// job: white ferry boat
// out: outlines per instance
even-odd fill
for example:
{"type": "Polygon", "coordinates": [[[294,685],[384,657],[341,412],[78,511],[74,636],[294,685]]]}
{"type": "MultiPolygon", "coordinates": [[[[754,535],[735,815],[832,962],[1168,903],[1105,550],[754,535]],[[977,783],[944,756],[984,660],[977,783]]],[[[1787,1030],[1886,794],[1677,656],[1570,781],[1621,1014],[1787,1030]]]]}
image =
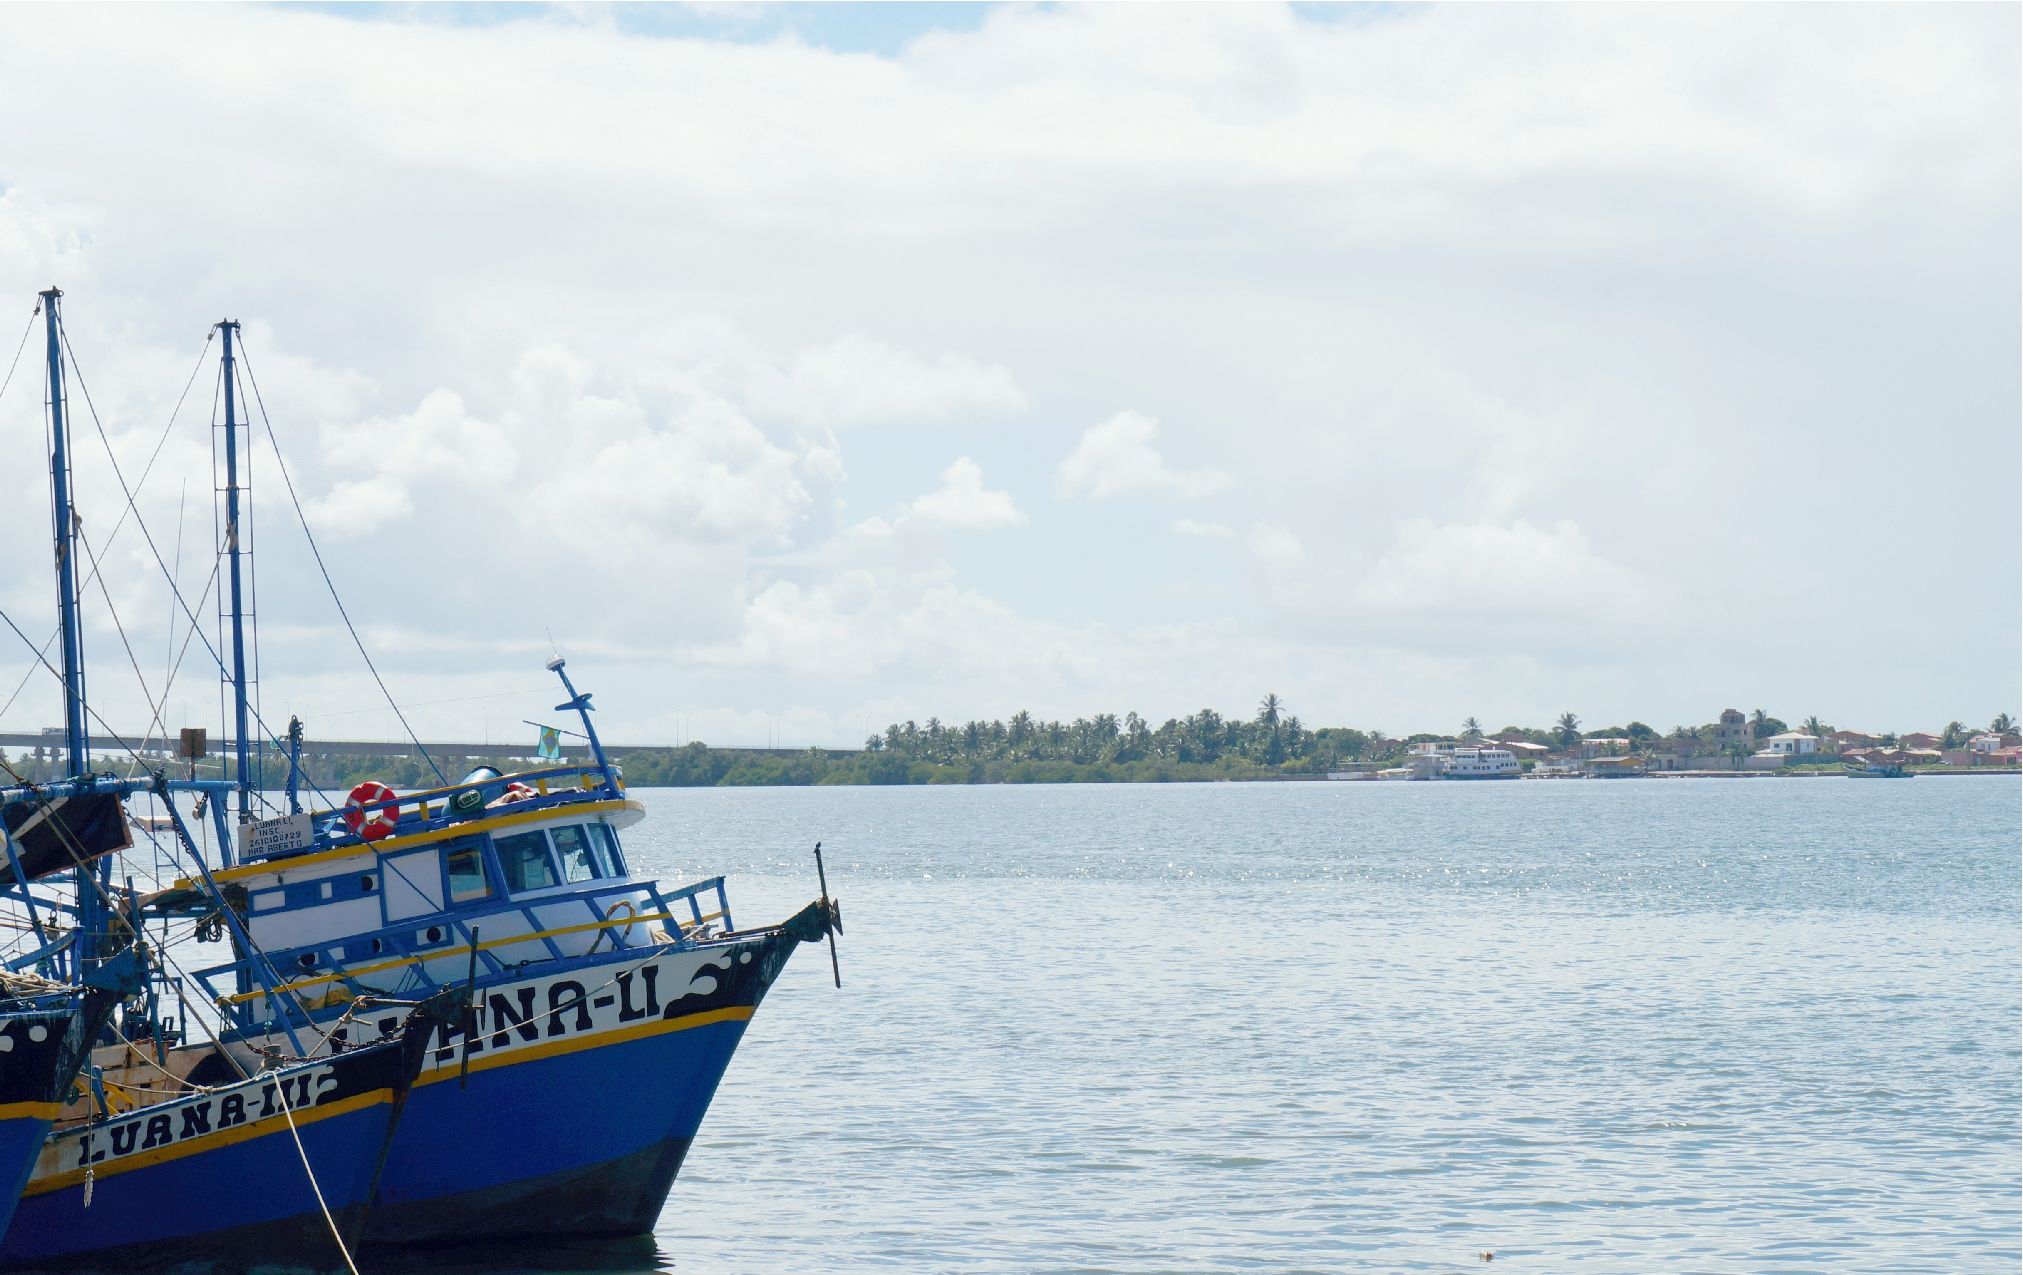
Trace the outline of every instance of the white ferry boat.
{"type": "Polygon", "coordinates": [[[1445,766],[1441,777],[1452,780],[1515,779],[1520,777],[1521,769],[1514,754],[1507,749],[1483,746],[1479,747],[1458,747],[1445,754],[1445,766]]]}

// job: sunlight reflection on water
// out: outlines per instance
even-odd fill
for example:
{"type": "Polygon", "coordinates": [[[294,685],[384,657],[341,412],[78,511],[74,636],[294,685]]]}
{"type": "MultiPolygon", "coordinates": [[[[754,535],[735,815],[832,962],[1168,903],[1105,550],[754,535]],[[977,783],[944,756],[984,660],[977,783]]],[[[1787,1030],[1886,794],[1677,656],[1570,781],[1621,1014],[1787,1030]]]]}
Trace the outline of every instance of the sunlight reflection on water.
{"type": "Polygon", "coordinates": [[[1456,1270],[1487,1250],[1532,1269],[1767,1271],[1825,1267],[2014,1271],[2018,1262],[2018,784],[2002,778],[1865,785],[1823,781],[647,791],[650,819],[627,835],[635,864],[673,881],[726,872],[742,925],[780,917],[815,893],[809,845],[821,838],[846,920],[840,993],[820,953],[802,952],[754,1022],[650,1243],[457,1256],[474,1270],[1456,1270]]]}

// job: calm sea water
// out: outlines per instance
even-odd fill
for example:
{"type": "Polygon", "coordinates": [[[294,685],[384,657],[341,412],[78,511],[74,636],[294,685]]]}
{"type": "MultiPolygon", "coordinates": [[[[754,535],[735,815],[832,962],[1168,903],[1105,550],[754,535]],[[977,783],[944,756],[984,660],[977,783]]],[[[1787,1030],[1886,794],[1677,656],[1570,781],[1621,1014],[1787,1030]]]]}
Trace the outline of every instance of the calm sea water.
{"type": "Polygon", "coordinates": [[[634,862],[675,881],[727,872],[740,924],[777,919],[815,894],[811,844],[821,838],[845,916],[840,992],[823,951],[804,947],[753,1023],[651,1242],[483,1257],[483,1266],[682,1271],[1378,1271],[1494,1269],[1633,1271],[2016,1271],[2019,1263],[2019,842],[2019,783],[2001,777],[1906,782],[1645,781],[1489,784],[1325,784],[645,791],[650,818],[627,836],[634,862]]]}

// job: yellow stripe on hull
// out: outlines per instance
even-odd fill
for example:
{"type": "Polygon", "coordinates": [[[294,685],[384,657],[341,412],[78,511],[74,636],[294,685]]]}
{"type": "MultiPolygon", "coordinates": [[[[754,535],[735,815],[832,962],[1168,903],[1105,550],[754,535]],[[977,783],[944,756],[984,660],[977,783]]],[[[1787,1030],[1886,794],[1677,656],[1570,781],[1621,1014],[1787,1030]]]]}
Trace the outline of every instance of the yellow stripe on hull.
{"type": "MultiPolygon", "coordinates": [[[[375,842],[338,848],[312,854],[245,865],[212,873],[212,879],[219,882],[237,881],[294,871],[305,866],[333,864],[351,858],[384,857],[434,843],[507,827],[586,814],[608,814],[626,811],[645,813],[644,804],[627,799],[572,803],[534,811],[505,813],[473,819],[433,831],[390,836],[375,842]]],[[[197,883],[189,878],[180,878],[176,884],[179,889],[195,888],[197,883]]]]}
{"type": "MultiPolygon", "coordinates": [[[[671,1019],[647,1022],[584,1038],[558,1041],[508,1050],[496,1055],[472,1059],[468,1071],[476,1073],[526,1062],[531,1062],[671,1032],[703,1027],[723,1022],[749,1021],[755,1012],[755,1006],[735,1006],[671,1019]]],[[[431,1071],[426,1071],[414,1082],[418,1086],[459,1078],[462,1072],[461,1062],[453,1062],[431,1071]]]]}
{"type": "Polygon", "coordinates": [[[62,1108],[62,1103],[26,1101],[0,1105],[0,1120],[9,1120],[26,1118],[33,1119],[55,1120],[62,1108]]]}
{"type": "MultiPolygon", "coordinates": [[[[284,1131],[289,1127],[287,1115],[277,1115],[170,1146],[92,1165],[89,1172],[92,1177],[105,1178],[284,1131]]],[[[297,1111],[293,1122],[298,1127],[392,1101],[392,1089],[379,1089],[324,1105],[297,1111]]],[[[81,1168],[32,1179],[23,1196],[39,1195],[85,1182],[88,1170],[81,1168]]]]}

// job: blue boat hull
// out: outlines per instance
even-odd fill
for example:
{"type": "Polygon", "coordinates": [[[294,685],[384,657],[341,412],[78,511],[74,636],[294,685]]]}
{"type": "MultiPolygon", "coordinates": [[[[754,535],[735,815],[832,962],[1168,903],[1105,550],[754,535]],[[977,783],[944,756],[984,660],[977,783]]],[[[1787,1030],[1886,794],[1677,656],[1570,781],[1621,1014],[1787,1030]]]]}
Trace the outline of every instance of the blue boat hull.
{"type": "Polygon", "coordinates": [[[0,1171],[8,1175],[0,1184],[0,1230],[3,1236],[35,1166],[37,1158],[50,1130],[57,1106],[52,1103],[31,1104],[39,1110],[0,1119],[0,1171]]]}
{"type": "Polygon", "coordinates": [[[374,1192],[408,1084],[420,1063],[420,1033],[411,1045],[397,1041],[168,1102],[59,1134],[46,1145],[0,1250],[0,1269],[122,1272],[207,1268],[341,1269],[343,1261],[331,1224],[350,1242],[356,1239],[374,1192]],[[320,1204],[304,1164],[305,1157],[323,1196],[320,1204]],[[275,1090],[287,1084],[285,1109],[275,1090]]]}
{"type": "Polygon", "coordinates": [[[368,1245],[446,1243],[472,1238],[610,1236],[642,1233],[654,1223],[744,1029],[743,1020],[720,1021],[475,1074],[465,1089],[453,1078],[417,1089],[404,1120],[366,1231],[368,1245]]]}
{"type": "Polygon", "coordinates": [[[650,1231],[753,1012],[799,939],[782,931],[707,951],[670,951],[652,959],[665,975],[649,990],[638,956],[568,972],[585,989],[613,988],[603,1013],[628,1007],[640,1016],[624,1025],[563,1009],[522,1023],[495,1013],[525,993],[539,1009],[549,1004],[555,977],[481,985],[481,999],[491,1012],[465,1078],[461,1043],[448,1032],[409,1098],[366,1230],[366,1245],[448,1244],[516,1237],[611,1237],[650,1231]]]}
{"type": "Polygon", "coordinates": [[[85,1032],[95,1029],[111,1006],[110,998],[94,998],[88,1009],[77,1002],[64,1008],[0,1013],[0,1235],[4,1235],[32,1174],[85,1047],[85,1032]]]}

